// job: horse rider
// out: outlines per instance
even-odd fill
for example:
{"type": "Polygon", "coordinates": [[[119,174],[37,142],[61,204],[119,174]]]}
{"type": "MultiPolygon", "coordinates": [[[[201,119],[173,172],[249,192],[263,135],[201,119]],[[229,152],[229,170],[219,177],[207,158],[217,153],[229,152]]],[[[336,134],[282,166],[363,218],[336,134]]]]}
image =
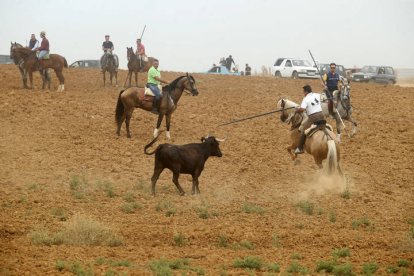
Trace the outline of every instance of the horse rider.
{"type": "Polygon", "coordinates": [[[319,125],[326,124],[325,118],[322,111],[321,102],[321,95],[317,93],[312,92],[312,89],[310,85],[304,85],[303,90],[305,96],[302,101],[301,105],[296,108],[295,112],[298,113],[306,112],[308,116],[307,120],[304,121],[299,129],[300,129],[301,133],[301,137],[298,146],[295,151],[295,154],[300,154],[304,153],[303,149],[306,139],[305,130],[309,128],[313,124],[319,125]]]}
{"type": "Polygon", "coordinates": [[[36,39],[35,34],[31,34],[31,40],[30,38],[28,48],[32,50],[32,51],[36,51],[34,50],[39,47],[39,41],[36,39]]]}
{"type": "Polygon", "coordinates": [[[338,85],[338,84],[340,80],[340,76],[336,71],[336,64],[334,63],[330,63],[330,71],[326,73],[323,77],[324,80],[326,84],[325,91],[326,91],[326,95],[328,99],[328,106],[329,114],[334,117],[333,108],[333,93],[335,90],[339,90],[338,85]]]}
{"type": "MultiPolygon", "coordinates": [[[[109,35],[105,35],[105,40],[102,44],[102,49],[104,53],[100,61],[101,61],[101,65],[102,69],[104,66],[103,64],[104,56],[109,54],[112,55],[112,53],[114,50],[114,46],[112,42],[112,41],[108,40],[110,39],[110,36],[109,35]]],[[[116,71],[118,70],[119,62],[117,55],[113,55],[115,60],[116,67],[116,71]]]]}
{"type": "Polygon", "coordinates": [[[42,40],[39,47],[31,50],[35,51],[39,51],[38,55],[37,56],[38,62],[38,66],[39,70],[41,70],[43,69],[40,62],[45,56],[49,54],[49,42],[47,38],[46,39],[46,35],[45,31],[41,31],[40,34],[40,38],[41,36],[42,40]]]}
{"type": "Polygon", "coordinates": [[[246,76],[250,76],[251,74],[251,67],[247,64],[246,63],[245,70],[245,74],[246,76]]]}
{"type": "Polygon", "coordinates": [[[145,46],[142,44],[141,39],[137,39],[136,44],[137,44],[136,55],[137,56],[140,63],[140,69],[142,70],[144,63],[144,62],[146,58],[145,50],[145,46]]]}
{"type": "Polygon", "coordinates": [[[225,59],[225,65],[226,67],[230,72],[232,63],[236,66],[236,65],[232,57],[232,55],[229,55],[229,57],[225,59]]]}
{"type": "Polygon", "coordinates": [[[155,114],[158,114],[158,110],[160,102],[161,96],[161,92],[158,86],[161,83],[168,84],[169,82],[162,79],[161,76],[160,72],[158,69],[159,63],[158,59],[154,59],[151,67],[148,72],[147,86],[153,93],[155,97],[154,97],[152,110],[151,112],[155,114]]]}

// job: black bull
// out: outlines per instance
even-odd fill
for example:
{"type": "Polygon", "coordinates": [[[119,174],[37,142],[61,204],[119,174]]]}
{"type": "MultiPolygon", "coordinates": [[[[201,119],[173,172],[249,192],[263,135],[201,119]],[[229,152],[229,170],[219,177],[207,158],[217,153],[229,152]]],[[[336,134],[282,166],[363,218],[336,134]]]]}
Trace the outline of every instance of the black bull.
{"type": "Polygon", "coordinates": [[[192,194],[200,193],[198,179],[204,168],[205,163],[210,156],[214,156],[221,157],[222,155],[219,145],[219,141],[225,141],[211,136],[201,138],[202,143],[194,143],[183,145],[161,144],[152,152],[147,152],[147,149],[153,145],[158,138],[158,136],[149,143],[149,144],[144,147],[144,154],[151,155],[155,153],[154,173],[151,179],[152,187],[152,194],[155,195],[155,186],[158,179],[163,170],[167,168],[173,172],[173,182],[179,191],[180,195],[184,195],[185,193],[178,181],[180,173],[192,175],[192,194]]]}

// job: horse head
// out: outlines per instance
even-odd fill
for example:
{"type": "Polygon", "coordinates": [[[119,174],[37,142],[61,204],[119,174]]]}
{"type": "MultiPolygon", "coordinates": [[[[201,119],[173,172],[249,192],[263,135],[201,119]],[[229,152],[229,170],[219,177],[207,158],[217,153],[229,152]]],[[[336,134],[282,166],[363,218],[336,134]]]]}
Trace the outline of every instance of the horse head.
{"type": "Polygon", "coordinates": [[[350,100],[350,84],[348,83],[344,84],[346,85],[342,85],[341,90],[341,96],[342,100],[346,101],[350,100]]]}
{"type": "Polygon", "coordinates": [[[184,89],[190,91],[193,96],[197,96],[199,93],[196,86],[195,81],[195,80],[192,76],[187,73],[186,74],[186,79],[184,83],[184,89]]]}
{"type": "Polygon", "coordinates": [[[130,60],[131,58],[131,56],[132,58],[134,54],[133,50],[133,47],[126,47],[127,49],[127,59],[130,60]]]}
{"type": "Polygon", "coordinates": [[[10,58],[13,59],[14,59],[15,55],[15,49],[22,47],[23,46],[18,43],[14,42],[15,43],[11,42],[10,53],[10,58]]]}
{"type": "Polygon", "coordinates": [[[281,110],[280,116],[280,120],[285,123],[290,123],[295,113],[294,107],[297,107],[298,105],[292,101],[283,98],[277,102],[277,108],[281,110]]]}

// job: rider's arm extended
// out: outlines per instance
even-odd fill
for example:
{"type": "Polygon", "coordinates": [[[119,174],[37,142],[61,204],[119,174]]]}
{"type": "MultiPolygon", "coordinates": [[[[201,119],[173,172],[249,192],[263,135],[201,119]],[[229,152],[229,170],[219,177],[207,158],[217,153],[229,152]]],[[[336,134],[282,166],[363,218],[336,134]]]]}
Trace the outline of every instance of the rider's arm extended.
{"type": "Polygon", "coordinates": [[[157,76],[154,76],[154,80],[155,78],[156,80],[162,82],[160,83],[169,84],[169,82],[164,80],[157,76]]]}

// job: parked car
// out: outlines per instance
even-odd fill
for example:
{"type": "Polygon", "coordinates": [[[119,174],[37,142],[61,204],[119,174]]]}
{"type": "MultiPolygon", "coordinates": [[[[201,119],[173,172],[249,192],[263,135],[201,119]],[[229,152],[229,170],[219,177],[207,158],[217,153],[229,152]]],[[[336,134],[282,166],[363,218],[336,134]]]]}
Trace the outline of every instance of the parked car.
{"type": "Polygon", "coordinates": [[[290,77],[295,79],[300,78],[319,78],[316,67],[312,66],[309,61],[303,59],[293,58],[280,58],[275,62],[274,67],[275,77],[290,77]]]}
{"type": "Polygon", "coordinates": [[[396,76],[395,72],[393,68],[389,66],[364,66],[361,70],[360,72],[354,73],[352,75],[352,80],[356,82],[375,82],[380,83],[395,84],[396,82],[396,76]]]}
{"type": "Polygon", "coordinates": [[[76,61],[69,66],[71,68],[99,68],[101,67],[100,62],[100,60],[78,60],[80,61],[76,61]]]}
{"type": "Polygon", "coordinates": [[[214,66],[209,70],[205,73],[209,74],[213,74],[228,75],[241,75],[241,73],[239,72],[233,72],[229,71],[226,67],[222,65],[217,65],[219,66],[214,66]]]}
{"type": "MultiPolygon", "coordinates": [[[[319,70],[321,73],[323,75],[328,72],[330,71],[330,64],[319,63],[319,70]]],[[[343,65],[338,65],[337,63],[336,68],[336,73],[337,73],[341,76],[345,78],[347,78],[346,71],[343,65]]]]}

